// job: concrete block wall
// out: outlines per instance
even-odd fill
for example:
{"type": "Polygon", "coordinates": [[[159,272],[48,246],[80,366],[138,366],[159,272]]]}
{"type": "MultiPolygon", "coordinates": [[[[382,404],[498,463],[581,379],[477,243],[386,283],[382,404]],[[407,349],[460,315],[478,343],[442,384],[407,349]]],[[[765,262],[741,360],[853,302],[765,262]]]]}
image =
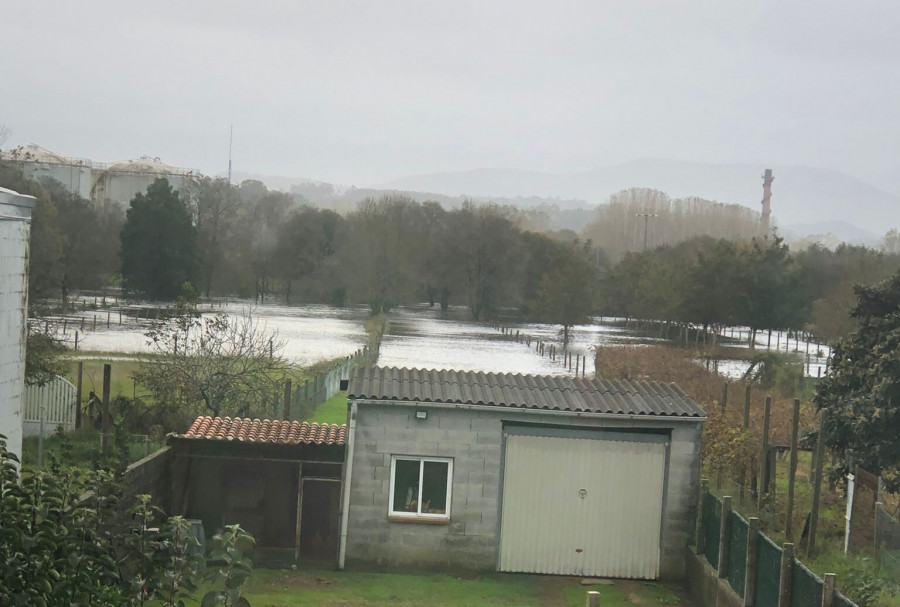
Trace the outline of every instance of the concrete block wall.
{"type": "Polygon", "coordinates": [[[422,569],[460,568],[493,570],[495,564],[499,533],[499,498],[502,427],[499,417],[463,411],[429,410],[427,420],[415,418],[415,407],[360,406],[357,415],[351,487],[346,563],[351,566],[354,562],[386,567],[411,566],[422,569]],[[450,524],[388,521],[392,455],[449,457],[453,459],[453,470],[450,524]]]}
{"type": "Polygon", "coordinates": [[[354,454],[350,486],[346,565],[435,569],[470,569],[495,570],[498,561],[502,483],[503,425],[528,423],[571,427],[577,429],[652,428],[670,430],[671,438],[667,485],[664,507],[661,571],[661,579],[680,579],[684,577],[684,552],[693,533],[699,478],[700,424],[649,419],[637,420],[543,414],[498,408],[430,408],[426,403],[417,408],[428,411],[427,420],[416,419],[414,406],[360,403],[357,411],[354,454]],[[450,524],[388,521],[391,455],[451,457],[454,462],[450,524]]]}

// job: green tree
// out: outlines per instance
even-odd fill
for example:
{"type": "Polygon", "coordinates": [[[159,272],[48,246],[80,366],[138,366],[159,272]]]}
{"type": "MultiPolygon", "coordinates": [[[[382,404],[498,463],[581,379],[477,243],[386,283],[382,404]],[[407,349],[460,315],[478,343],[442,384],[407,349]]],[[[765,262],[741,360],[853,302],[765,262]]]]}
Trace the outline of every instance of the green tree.
{"type": "Polygon", "coordinates": [[[309,278],[323,264],[334,256],[338,246],[338,237],[344,220],[335,212],[308,207],[303,207],[290,214],[286,221],[278,227],[274,256],[274,273],[284,284],[286,302],[290,304],[295,283],[309,278]]]}
{"type": "Polygon", "coordinates": [[[575,325],[588,322],[595,305],[594,299],[596,290],[597,272],[590,250],[575,243],[569,244],[555,243],[551,241],[549,248],[543,251],[549,257],[550,265],[541,276],[535,299],[531,303],[529,316],[540,322],[563,325],[563,347],[568,345],[570,329],[575,325]]]}
{"type": "Polygon", "coordinates": [[[63,306],[67,305],[70,291],[82,289],[100,289],[118,269],[119,248],[123,217],[122,206],[114,202],[94,203],[71,192],[59,181],[44,178],[40,183],[52,200],[56,211],[53,221],[60,238],[59,256],[55,263],[55,274],[63,306]]]}
{"type": "Polygon", "coordinates": [[[479,206],[467,201],[460,210],[455,212],[451,228],[457,239],[454,261],[459,264],[463,278],[463,289],[473,320],[488,319],[500,305],[516,303],[521,291],[520,279],[523,263],[521,234],[503,214],[501,209],[494,205],[479,206]]]}
{"type": "Polygon", "coordinates": [[[777,237],[772,241],[754,238],[750,247],[744,250],[746,273],[747,296],[743,300],[738,319],[751,328],[751,348],[755,341],[755,334],[762,329],[799,329],[803,327],[808,316],[808,302],[805,297],[800,269],[796,262],[790,255],[789,248],[781,238],[777,237]]]}
{"type": "Polygon", "coordinates": [[[153,299],[171,300],[180,293],[183,283],[196,283],[198,271],[198,257],[196,241],[196,231],[187,207],[166,179],[158,179],[148,187],[146,193],[139,193],[131,200],[121,237],[122,273],[126,290],[141,293],[153,299]]]}
{"type": "Polygon", "coordinates": [[[900,271],[891,278],[875,286],[856,288],[857,302],[850,314],[859,325],[856,330],[837,343],[832,352],[831,371],[818,386],[815,401],[820,408],[827,407],[829,411],[826,440],[829,447],[844,458],[851,449],[856,461],[868,470],[877,473],[896,467],[900,462],[900,443],[897,439],[897,429],[900,425],[900,271]]]}
{"type": "Polygon", "coordinates": [[[268,333],[249,315],[236,318],[218,315],[199,318],[191,314],[185,314],[155,327],[147,333],[152,349],[151,353],[142,357],[134,378],[154,395],[160,421],[169,428],[183,427],[199,414],[271,417],[276,414],[284,378],[292,373],[293,368],[281,355],[283,345],[274,333],[268,333]]]}

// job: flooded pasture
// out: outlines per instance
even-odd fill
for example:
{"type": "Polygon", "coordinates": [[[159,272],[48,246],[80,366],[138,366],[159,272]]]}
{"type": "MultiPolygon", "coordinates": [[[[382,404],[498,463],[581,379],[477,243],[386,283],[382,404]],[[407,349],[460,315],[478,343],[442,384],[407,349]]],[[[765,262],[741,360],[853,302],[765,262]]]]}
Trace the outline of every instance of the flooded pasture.
{"type": "MultiPolygon", "coordinates": [[[[596,317],[590,323],[569,328],[569,345],[572,361],[567,365],[563,356],[549,357],[550,344],[560,351],[563,338],[561,325],[505,321],[503,332],[493,324],[471,321],[467,307],[455,306],[446,311],[420,305],[397,308],[387,315],[387,324],[377,363],[382,366],[490,372],[553,375],[574,374],[575,360],[579,363],[579,374],[594,375],[594,348],[610,345],[640,346],[663,343],[665,339],[626,328],[623,319],[596,317]],[[540,342],[545,343],[544,356],[540,351],[540,342]]],[[[252,301],[231,300],[202,305],[203,316],[222,313],[234,318],[250,314],[265,333],[275,333],[284,346],[283,355],[291,361],[300,364],[312,364],[350,355],[368,342],[364,325],[370,311],[364,306],[338,308],[322,305],[254,305],[252,301]]],[[[153,322],[135,317],[135,307],[120,315],[118,310],[86,310],[56,330],[70,347],[74,345],[75,331],[79,330],[78,349],[127,357],[153,351],[145,334],[153,322]]],[[[793,353],[803,359],[806,375],[824,374],[828,347],[774,331],[770,349],[793,353]]],[[[747,328],[734,327],[720,331],[721,344],[734,348],[749,348],[747,328]]],[[[749,366],[749,361],[722,359],[714,368],[725,377],[740,378],[749,366]]],[[[756,337],[756,349],[762,351],[770,347],[768,334],[760,332],[756,337]]]]}

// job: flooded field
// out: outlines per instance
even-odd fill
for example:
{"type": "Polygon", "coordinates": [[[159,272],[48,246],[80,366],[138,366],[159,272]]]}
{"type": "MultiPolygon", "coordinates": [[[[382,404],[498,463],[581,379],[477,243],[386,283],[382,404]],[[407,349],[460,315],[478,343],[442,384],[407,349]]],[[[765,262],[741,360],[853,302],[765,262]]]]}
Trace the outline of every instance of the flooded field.
{"type": "MultiPolygon", "coordinates": [[[[567,368],[561,355],[554,361],[549,356],[549,343],[560,349],[562,338],[561,326],[533,323],[504,323],[505,333],[490,324],[472,322],[466,307],[453,307],[446,312],[422,305],[399,308],[390,312],[378,362],[381,366],[533,374],[573,374],[574,359],[567,368]],[[545,355],[540,356],[538,342],[546,342],[545,355]]],[[[349,355],[363,346],[367,341],[364,325],[369,310],[364,306],[337,308],[321,305],[290,306],[271,304],[256,306],[250,301],[215,302],[211,308],[204,305],[204,315],[222,313],[232,316],[252,314],[266,332],[275,332],[284,345],[283,353],[289,360],[301,364],[311,364],[349,355]]],[[[74,345],[75,329],[79,330],[79,350],[97,351],[126,357],[151,350],[144,335],[152,321],[136,318],[127,311],[120,317],[119,311],[101,310],[85,310],[57,331],[70,347],[74,345]]],[[[594,374],[593,353],[595,347],[609,345],[649,345],[666,341],[624,328],[621,319],[594,318],[592,324],[578,325],[570,329],[569,350],[579,362],[579,370],[590,376],[594,374]]],[[[771,348],[794,353],[803,359],[807,375],[824,374],[828,347],[772,332],[771,348]]],[[[722,344],[747,349],[747,328],[728,328],[721,333],[722,344]]],[[[750,363],[742,360],[719,360],[718,373],[738,379],[747,369],[750,363]]],[[[766,350],[768,333],[758,333],[757,350],[766,350]]]]}
{"type": "MultiPolygon", "coordinates": [[[[322,305],[289,306],[275,305],[253,306],[251,302],[238,302],[219,303],[212,310],[204,308],[204,317],[218,312],[233,316],[251,314],[257,320],[261,329],[268,333],[275,333],[284,344],[283,354],[287,359],[300,364],[310,364],[349,355],[366,344],[364,322],[369,310],[364,307],[336,308],[322,305]]],[[[124,316],[120,325],[118,311],[110,312],[110,322],[107,328],[107,310],[82,312],[86,320],[86,330],[80,332],[78,349],[120,354],[132,354],[152,351],[144,334],[150,327],[151,322],[124,316]],[[93,329],[95,316],[98,320],[97,328],[93,329]]],[[[70,326],[65,334],[66,343],[73,347],[75,326],[70,326]]]]}
{"type": "MultiPolygon", "coordinates": [[[[560,345],[562,341],[561,326],[533,323],[505,324],[510,333],[503,334],[492,326],[468,320],[468,310],[463,307],[455,307],[446,312],[422,306],[404,308],[390,312],[387,332],[382,343],[379,361],[379,365],[417,368],[553,375],[571,373],[559,358],[555,361],[537,352],[537,340],[560,345]],[[515,332],[531,338],[531,345],[515,339],[515,332]]],[[[598,323],[570,328],[569,348],[573,356],[586,357],[584,372],[589,376],[594,374],[593,347],[599,345],[625,344],[638,345],[659,341],[641,336],[615,325],[598,323]]]]}

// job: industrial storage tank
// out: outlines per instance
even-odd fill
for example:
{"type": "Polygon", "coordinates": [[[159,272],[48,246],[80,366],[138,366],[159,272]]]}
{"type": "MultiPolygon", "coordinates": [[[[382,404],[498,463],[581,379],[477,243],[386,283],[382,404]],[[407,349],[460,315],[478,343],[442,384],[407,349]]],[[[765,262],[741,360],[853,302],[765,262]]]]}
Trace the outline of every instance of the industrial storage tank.
{"type": "Polygon", "coordinates": [[[161,177],[167,179],[173,188],[180,191],[197,183],[200,176],[199,172],[194,170],[179,168],[161,162],[159,158],[141,157],[140,159],[101,165],[95,164],[93,183],[90,198],[96,201],[110,200],[126,204],[138,193],[146,190],[148,186],[161,177]]]}
{"type": "Polygon", "coordinates": [[[62,156],[34,144],[29,144],[5,151],[0,151],[0,159],[12,163],[22,171],[25,177],[36,180],[46,177],[54,179],[63,184],[69,191],[89,200],[91,192],[93,163],[89,160],[62,156]]]}

